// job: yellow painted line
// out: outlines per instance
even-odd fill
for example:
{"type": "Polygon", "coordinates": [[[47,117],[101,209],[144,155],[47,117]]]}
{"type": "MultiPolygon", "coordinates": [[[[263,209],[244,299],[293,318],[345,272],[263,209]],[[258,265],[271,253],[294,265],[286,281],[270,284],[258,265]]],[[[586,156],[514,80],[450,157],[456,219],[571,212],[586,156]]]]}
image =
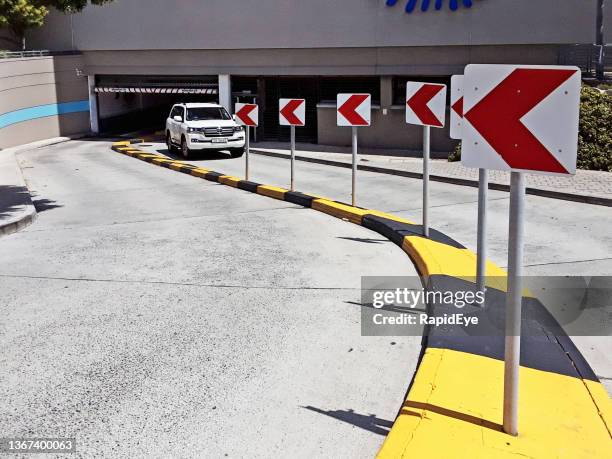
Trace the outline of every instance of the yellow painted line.
{"type": "Polygon", "coordinates": [[[192,169],[190,173],[192,175],[197,177],[204,178],[207,173],[210,172],[208,169],[202,168],[198,168],[196,169],[192,169]]]}
{"type": "Polygon", "coordinates": [[[336,217],[346,219],[355,224],[361,225],[363,216],[371,212],[367,210],[360,209],[347,205],[324,199],[317,199],[312,201],[312,208],[336,217]]]}
{"type": "Polygon", "coordinates": [[[258,194],[281,200],[284,200],[284,195],[288,190],[281,188],[273,186],[265,185],[261,185],[257,187],[257,192],[258,194]]]}
{"type": "MultiPolygon", "coordinates": [[[[476,254],[468,249],[461,249],[418,236],[406,236],[402,245],[403,250],[408,254],[425,280],[434,275],[441,275],[459,278],[474,283],[476,282],[476,269],[477,263],[476,254]]],[[[507,291],[507,272],[488,260],[486,271],[487,276],[486,283],[487,287],[494,288],[501,291],[507,291]]],[[[529,291],[524,291],[525,296],[530,296],[529,291]]]]}
{"type": "Polygon", "coordinates": [[[433,458],[465,458],[474,459],[531,457],[536,458],[612,458],[612,444],[609,433],[581,379],[522,367],[520,368],[521,388],[519,400],[519,437],[512,437],[502,432],[503,388],[503,361],[466,353],[444,349],[428,348],[419,367],[413,385],[396,421],[378,455],[379,459],[394,459],[422,457],[433,458]]]}
{"type": "Polygon", "coordinates": [[[233,176],[223,176],[219,177],[219,183],[220,183],[237,188],[239,183],[242,180],[238,178],[233,176]]]}
{"type": "Polygon", "coordinates": [[[124,146],[129,146],[130,144],[130,142],[128,141],[119,141],[114,143],[111,145],[115,147],[124,146]]]}

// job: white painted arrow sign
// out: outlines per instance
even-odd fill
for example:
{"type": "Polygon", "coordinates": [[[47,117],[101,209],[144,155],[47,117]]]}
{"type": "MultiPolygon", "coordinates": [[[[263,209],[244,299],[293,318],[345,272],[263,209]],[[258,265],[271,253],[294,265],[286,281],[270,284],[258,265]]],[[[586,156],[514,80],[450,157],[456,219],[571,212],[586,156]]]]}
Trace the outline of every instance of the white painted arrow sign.
{"type": "Polygon", "coordinates": [[[406,103],[406,123],[411,124],[441,128],[445,126],[446,96],[446,85],[420,82],[407,82],[406,103]]]}
{"type": "Polygon", "coordinates": [[[280,125],[289,126],[305,126],[306,110],[306,103],[304,99],[279,99],[279,121],[280,125]]]}
{"type": "Polygon", "coordinates": [[[451,78],[451,91],[450,102],[451,106],[450,113],[450,137],[453,139],[462,140],[463,113],[463,108],[464,98],[463,91],[464,75],[453,75],[451,78]]]}
{"type": "Polygon", "coordinates": [[[557,66],[468,65],[466,69],[464,83],[464,108],[462,154],[462,164],[468,167],[502,170],[563,174],[574,174],[576,169],[581,79],[581,72],[577,67],[557,66]]]}

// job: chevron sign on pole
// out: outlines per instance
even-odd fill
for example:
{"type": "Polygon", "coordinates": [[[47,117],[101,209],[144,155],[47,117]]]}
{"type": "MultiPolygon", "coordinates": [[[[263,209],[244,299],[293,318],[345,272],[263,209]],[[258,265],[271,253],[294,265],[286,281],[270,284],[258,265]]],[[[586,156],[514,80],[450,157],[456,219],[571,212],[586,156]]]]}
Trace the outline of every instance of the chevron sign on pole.
{"type": "Polygon", "coordinates": [[[466,69],[464,83],[464,108],[462,158],[463,165],[470,167],[538,173],[575,174],[577,153],[581,73],[577,67],[557,66],[468,65],[466,69]]]}
{"type": "Polygon", "coordinates": [[[463,111],[463,104],[464,100],[463,95],[463,87],[464,75],[453,75],[451,78],[451,91],[450,102],[451,106],[450,113],[450,137],[453,139],[462,140],[463,111]]]}
{"type": "Polygon", "coordinates": [[[285,126],[305,126],[305,116],[306,104],[304,99],[279,99],[279,124],[285,126]]]}
{"type": "Polygon", "coordinates": [[[250,104],[236,103],[235,108],[236,122],[241,125],[254,127],[258,126],[258,105],[254,104],[250,104]]]}
{"type": "Polygon", "coordinates": [[[371,122],[371,94],[337,94],[337,126],[370,126],[371,122]]]}
{"type": "Polygon", "coordinates": [[[443,128],[445,123],[446,105],[446,93],[447,89],[446,85],[440,84],[417,82],[409,82],[406,83],[406,123],[423,126],[423,198],[422,233],[425,237],[429,237],[429,171],[431,127],[443,128]]]}
{"type": "Polygon", "coordinates": [[[445,123],[446,99],[446,85],[429,83],[415,82],[407,82],[406,113],[406,123],[411,124],[443,128],[445,123]]]}
{"type": "Polygon", "coordinates": [[[358,128],[371,125],[371,94],[337,94],[337,126],[347,126],[352,127],[352,205],[356,207],[357,169],[358,139],[358,128]]]}
{"type": "Polygon", "coordinates": [[[576,170],[581,79],[581,72],[577,67],[555,66],[469,65],[465,68],[462,147],[462,165],[469,167],[510,171],[510,207],[508,242],[508,270],[505,320],[503,426],[504,432],[514,436],[518,435],[518,409],[521,343],[523,281],[525,172],[544,174],[574,174],[576,170]]]}

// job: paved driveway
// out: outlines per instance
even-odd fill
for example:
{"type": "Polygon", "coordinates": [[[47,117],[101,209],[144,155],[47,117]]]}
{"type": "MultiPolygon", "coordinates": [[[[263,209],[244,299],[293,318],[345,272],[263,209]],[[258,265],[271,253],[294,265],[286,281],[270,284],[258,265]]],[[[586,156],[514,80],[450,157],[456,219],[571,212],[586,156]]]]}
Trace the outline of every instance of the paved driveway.
{"type": "MultiPolygon", "coordinates": [[[[528,195],[526,199],[526,238],[524,268],[525,276],[612,276],[612,213],[608,207],[578,203],[528,195]]],[[[431,182],[430,225],[476,251],[477,189],[437,182],[431,182]]],[[[393,213],[420,223],[421,215],[421,180],[361,171],[358,176],[357,205],[393,213]]],[[[296,165],[297,190],[350,203],[351,171],[347,169],[298,161],[296,165]]],[[[504,268],[507,264],[507,245],[509,193],[490,190],[489,215],[489,258],[504,268]]],[[[610,337],[575,336],[574,341],[612,395],[612,358],[609,353],[610,337]]],[[[251,180],[289,188],[289,160],[251,154],[251,180]]],[[[203,154],[197,159],[189,162],[224,173],[244,177],[244,159],[233,159],[222,153],[210,155],[203,154]]],[[[147,149],[163,154],[168,154],[164,144],[154,143],[147,149]]],[[[594,314],[589,318],[594,321],[600,320],[601,314],[594,314]]]]}
{"type": "Polygon", "coordinates": [[[75,141],[22,153],[18,156],[40,212],[37,222],[24,231],[0,239],[0,312],[4,319],[0,325],[0,437],[77,436],[77,449],[84,455],[176,457],[372,457],[380,446],[403,400],[420,351],[420,338],[364,338],[360,336],[359,289],[362,275],[417,275],[403,251],[370,231],[317,212],[170,171],[111,152],[107,142],[75,141]]]}

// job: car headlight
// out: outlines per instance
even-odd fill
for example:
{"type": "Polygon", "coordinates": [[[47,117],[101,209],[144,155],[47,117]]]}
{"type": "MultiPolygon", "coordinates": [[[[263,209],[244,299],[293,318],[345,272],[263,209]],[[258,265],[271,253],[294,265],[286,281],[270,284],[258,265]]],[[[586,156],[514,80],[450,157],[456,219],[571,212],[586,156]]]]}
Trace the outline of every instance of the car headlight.
{"type": "Polygon", "coordinates": [[[241,132],[243,131],[243,127],[241,126],[235,126],[234,128],[234,132],[241,132]]]}
{"type": "Polygon", "coordinates": [[[199,128],[189,127],[187,130],[188,133],[196,133],[203,132],[203,128],[199,128]]]}

